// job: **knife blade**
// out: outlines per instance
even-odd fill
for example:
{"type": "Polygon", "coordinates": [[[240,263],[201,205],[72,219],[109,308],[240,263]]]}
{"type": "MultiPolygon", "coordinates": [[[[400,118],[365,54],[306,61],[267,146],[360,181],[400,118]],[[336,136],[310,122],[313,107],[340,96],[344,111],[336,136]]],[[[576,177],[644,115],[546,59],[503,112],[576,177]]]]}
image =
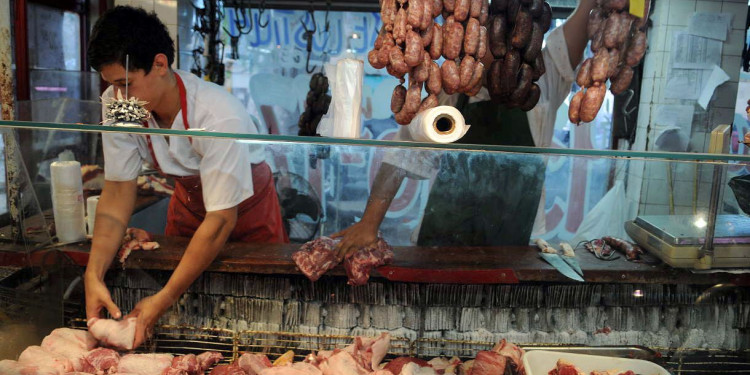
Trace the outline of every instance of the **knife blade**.
{"type": "Polygon", "coordinates": [[[561,258],[558,254],[540,252],[540,256],[557,270],[563,275],[569,278],[580,282],[584,282],[584,279],[570,266],[564,261],[561,258]]]}
{"type": "Polygon", "coordinates": [[[583,272],[577,259],[578,258],[562,255],[561,257],[563,261],[570,265],[573,269],[578,275],[583,276],[583,272]]]}

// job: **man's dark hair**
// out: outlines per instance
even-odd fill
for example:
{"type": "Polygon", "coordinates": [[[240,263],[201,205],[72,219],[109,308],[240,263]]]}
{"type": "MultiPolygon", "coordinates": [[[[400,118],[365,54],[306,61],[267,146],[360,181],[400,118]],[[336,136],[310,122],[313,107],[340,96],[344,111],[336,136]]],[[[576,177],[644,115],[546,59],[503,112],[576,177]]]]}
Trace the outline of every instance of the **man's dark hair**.
{"type": "Polygon", "coordinates": [[[154,59],[157,54],[162,53],[167,56],[170,67],[174,60],[175,50],[173,41],[170,36],[166,27],[154,13],[148,13],[144,9],[125,6],[117,6],[103,14],[97,21],[93,28],[88,48],[87,54],[89,65],[99,72],[103,66],[115,63],[126,65],[126,55],[129,55],[128,69],[132,71],[142,69],[148,74],[153,64],[154,59]]]}

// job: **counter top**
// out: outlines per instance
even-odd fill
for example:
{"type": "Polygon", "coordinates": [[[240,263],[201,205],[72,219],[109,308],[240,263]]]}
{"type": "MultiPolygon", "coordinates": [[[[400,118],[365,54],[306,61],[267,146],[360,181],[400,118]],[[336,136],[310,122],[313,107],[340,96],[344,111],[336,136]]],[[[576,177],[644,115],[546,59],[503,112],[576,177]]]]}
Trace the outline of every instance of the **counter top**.
{"type": "MultiPolygon", "coordinates": [[[[531,282],[575,282],[562,275],[538,256],[536,248],[531,246],[502,246],[498,247],[398,247],[394,249],[395,258],[393,264],[373,270],[372,276],[385,278],[392,281],[409,282],[484,284],[531,282]]],[[[663,264],[656,266],[625,261],[624,256],[614,261],[601,261],[583,249],[576,251],[586,282],[609,283],[701,284],[708,285],[731,282],[745,285],[750,284],[750,275],[738,275],[725,272],[707,273],[695,273],[689,270],[673,268],[663,264]]],[[[262,244],[228,243],[213,263],[209,267],[207,271],[267,274],[301,274],[290,257],[299,248],[299,244],[262,244]]],[[[162,247],[154,251],[133,251],[125,264],[126,269],[174,270],[188,244],[189,238],[157,236],[153,237],[162,247]]],[[[0,245],[0,265],[27,264],[27,258],[37,265],[51,257],[44,257],[44,251],[33,252],[29,259],[24,254],[11,251],[11,244],[0,245]]],[[[63,252],[80,265],[86,265],[90,243],[80,243],[54,248],[63,252]]],[[[333,275],[346,275],[343,266],[338,266],[327,273],[333,275]]]]}

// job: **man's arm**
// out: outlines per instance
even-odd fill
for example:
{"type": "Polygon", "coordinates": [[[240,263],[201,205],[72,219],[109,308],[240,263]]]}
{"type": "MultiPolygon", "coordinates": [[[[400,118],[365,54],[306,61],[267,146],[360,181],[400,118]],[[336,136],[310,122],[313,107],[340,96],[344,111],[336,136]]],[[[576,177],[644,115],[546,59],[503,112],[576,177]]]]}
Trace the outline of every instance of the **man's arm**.
{"type": "Polygon", "coordinates": [[[407,173],[406,171],[402,169],[384,162],[380,167],[374,181],[371,193],[361,220],[350,227],[331,236],[334,237],[343,237],[337,246],[337,254],[341,257],[343,257],[359,248],[372,244],[377,240],[377,235],[378,229],[384,218],[392,201],[399,189],[407,173]]]}
{"type": "Polygon", "coordinates": [[[128,181],[106,181],[97,208],[93,240],[85,275],[87,314],[87,318],[98,317],[102,307],[106,307],[112,316],[119,318],[120,312],[111,300],[109,293],[103,285],[103,279],[106,272],[109,268],[115,255],[120,248],[126,228],[135,205],[137,188],[135,179],[128,181]]]}
{"type": "Polygon", "coordinates": [[[576,9],[562,26],[568,50],[568,54],[572,70],[575,70],[581,61],[583,56],[583,52],[587,45],[588,41],[587,33],[588,19],[589,14],[596,4],[596,0],[580,0],[576,9]]]}
{"type": "Polygon", "coordinates": [[[177,301],[180,297],[202,272],[211,264],[225,244],[236,225],[238,213],[237,206],[227,209],[208,212],[192,238],[178,265],[167,283],[158,293],[139,302],[129,316],[137,316],[137,327],[135,341],[135,347],[139,346],[148,336],[148,332],[168,308],[177,301]]]}

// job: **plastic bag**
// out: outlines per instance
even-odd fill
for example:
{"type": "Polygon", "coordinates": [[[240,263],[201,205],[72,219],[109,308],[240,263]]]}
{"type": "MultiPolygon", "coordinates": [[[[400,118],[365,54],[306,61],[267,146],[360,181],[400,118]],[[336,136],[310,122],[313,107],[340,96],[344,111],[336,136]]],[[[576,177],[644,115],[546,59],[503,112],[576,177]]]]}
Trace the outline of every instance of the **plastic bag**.
{"type": "Polygon", "coordinates": [[[637,205],[628,203],[624,185],[622,181],[617,181],[614,185],[584,218],[571,242],[577,244],[582,241],[587,241],[605,236],[611,236],[624,239],[629,238],[625,230],[624,225],[625,221],[634,219],[636,213],[637,205]]]}
{"type": "Polygon", "coordinates": [[[741,210],[746,214],[750,215],[750,175],[744,175],[742,176],[738,176],[731,178],[728,184],[732,191],[741,210]]]}

